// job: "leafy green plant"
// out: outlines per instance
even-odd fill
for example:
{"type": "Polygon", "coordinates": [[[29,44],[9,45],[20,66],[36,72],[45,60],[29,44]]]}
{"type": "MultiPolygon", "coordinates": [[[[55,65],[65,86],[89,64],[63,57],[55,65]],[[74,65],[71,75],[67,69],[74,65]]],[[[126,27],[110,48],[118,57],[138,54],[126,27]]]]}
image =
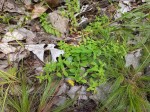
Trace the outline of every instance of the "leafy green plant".
{"type": "Polygon", "coordinates": [[[104,15],[105,16],[100,17],[96,17],[96,19],[85,28],[84,31],[89,33],[89,34],[93,36],[93,38],[97,37],[104,38],[108,39],[110,36],[111,30],[114,28],[109,26],[110,27],[106,27],[102,26],[105,25],[107,23],[108,24],[110,20],[109,19],[108,17],[104,15]]]}
{"type": "Polygon", "coordinates": [[[61,10],[61,14],[66,17],[69,18],[71,26],[70,30],[71,28],[71,30],[75,29],[78,25],[77,20],[75,16],[75,14],[79,12],[80,10],[80,1],[76,0],[66,0],[66,8],[67,6],[66,10],[64,9],[61,10]]]}
{"type": "Polygon", "coordinates": [[[56,36],[59,37],[61,36],[61,33],[54,28],[51,24],[51,22],[50,24],[47,20],[47,16],[49,16],[45,13],[43,13],[40,17],[41,26],[43,27],[46,32],[56,36]]]}
{"type": "MultiPolygon", "coordinates": [[[[99,112],[105,110],[113,112],[149,112],[150,106],[150,104],[146,97],[146,93],[150,91],[149,87],[150,89],[149,83],[150,77],[143,74],[143,70],[145,66],[149,65],[150,61],[149,60],[150,56],[150,52],[148,46],[147,48],[149,41],[149,30],[148,32],[149,26],[149,21],[148,19],[149,13],[145,13],[149,8],[148,4],[144,4],[138,8],[128,13],[125,13],[122,17],[115,21],[121,21],[122,23],[116,25],[113,25],[113,30],[110,31],[113,32],[112,38],[113,37],[119,41],[123,41],[127,46],[127,41],[132,40],[136,41],[136,44],[131,46],[128,45],[128,49],[132,50],[136,48],[143,48],[144,52],[142,62],[140,67],[136,69],[134,69],[131,67],[126,68],[124,65],[125,65],[125,61],[123,60],[119,57],[114,60],[116,60],[114,64],[108,64],[108,66],[105,71],[108,80],[107,81],[112,83],[111,92],[108,96],[108,99],[104,102],[100,102],[103,104],[103,108],[100,107],[99,112]],[[142,37],[144,38],[139,38],[142,37]]],[[[109,27],[108,24],[104,27],[109,27]]]]}
{"type": "Polygon", "coordinates": [[[82,43],[78,46],[70,45],[63,42],[61,42],[58,44],[61,50],[62,48],[65,52],[65,54],[61,57],[58,58],[58,62],[56,63],[47,63],[44,69],[47,75],[46,76],[55,74],[59,77],[67,77],[72,79],[79,83],[84,84],[88,84],[89,86],[90,87],[86,90],[90,90],[94,91],[97,86],[98,88],[98,86],[106,81],[105,70],[105,69],[107,66],[107,64],[114,63],[115,63],[113,58],[115,58],[118,56],[122,58],[125,54],[124,47],[123,45],[119,45],[119,43],[116,43],[112,41],[108,43],[105,43],[105,40],[102,40],[96,41],[92,39],[88,38],[86,38],[83,43],[82,43]]]}

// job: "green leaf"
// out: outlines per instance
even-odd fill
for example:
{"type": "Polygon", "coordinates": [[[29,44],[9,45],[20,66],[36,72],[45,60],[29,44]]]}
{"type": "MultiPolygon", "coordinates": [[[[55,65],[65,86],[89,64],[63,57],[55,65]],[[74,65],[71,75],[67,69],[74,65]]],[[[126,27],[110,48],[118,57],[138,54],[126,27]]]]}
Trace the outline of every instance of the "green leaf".
{"type": "Polygon", "coordinates": [[[62,77],[61,73],[59,72],[58,71],[56,75],[59,77],[62,77]]]}

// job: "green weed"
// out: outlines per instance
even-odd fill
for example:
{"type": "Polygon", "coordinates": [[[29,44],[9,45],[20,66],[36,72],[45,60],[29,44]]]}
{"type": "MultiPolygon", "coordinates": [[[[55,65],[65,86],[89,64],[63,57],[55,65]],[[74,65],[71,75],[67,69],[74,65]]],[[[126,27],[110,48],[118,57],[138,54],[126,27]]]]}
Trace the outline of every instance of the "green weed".
{"type": "Polygon", "coordinates": [[[77,17],[76,19],[75,14],[79,12],[80,10],[80,1],[76,0],[66,0],[66,4],[64,5],[66,5],[66,9],[61,9],[60,11],[63,16],[68,18],[70,21],[70,26],[71,24],[70,29],[71,32],[76,31],[76,27],[78,27],[77,17]]]}
{"type": "Polygon", "coordinates": [[[0,97],[1,101],[0,102],[2,105],[0,105],[0,110],[1,108],[2,112],[4,111],[7,104],[7,101],[8,93],[11,87],[12,88],[13,87],[15,83],[19,83],[19,79],[16,77],[17,71],[17,69],[15,68],[11,68],[13,69],[9,69],[8,72],[0,71],[0,81],[1,79],[0,86],[0,97]]]}
{"type": "MultiPolygon", "coordinates": [[[[55,97],[54,97],[56,93],[58,90],[59,85],[61,81],[59,80],[55,80],[55,82],[52,76],[51,79],[51,80],[43,82],[37,87],[34,91],[30,92],[31,87],[30,86],[28,83],[25,70],[21,69],[17,70],[16,68],[13,68],[9,70],[6,72],[0,71],[0,81],[1,79],[0,88],[0,111],[2,112],[10,110],[14,112],[32,112],[36,111],[40,112],[45,111],[49,111],[53,109],[48,106],[53,103],[55,97]],[[17,88],[15,87],[16,85],[17,87],[17,88]]],[[[70,103],[68,103],[72,100],[70,100],[66,102],[67,105],[59,107],[60,108],[53,108],[55,111],[59,110],[63,110],[69,106],[70,106],[70,103]]]]}
{"type": "Polygon", "coordinates": [[[79,83],[84,84],[88,84],[89,86],[90,87],[86,90],[90,90],[94,91],[97,86],[98,88],[98,86],[106,81],[105,70],[106,67],[107,69],[107,64],[113,64],[115,60],[113,60],[119,56],[123,59],[124,54],[125,56],[124,46],[119,44],[112,41],[107,43],[105,43],[105,40],[102,40],[96,41],[92,39],[88,38],[87,37],[85,41],[78,46],[70,45],[63,42],[58,43],[59,47],[65,51],[65,54],[61,57],[58,58],[58,62],[56,63],[48,63],[44,68],[45,71],[47,75],[46,74],[47,78],[49,74],[55,74],[59,77],[67,77],[72,79],[79,83]]]}
{"type": "Polygon", "coordinates": [[[0,23],[5,23],[9,25],[10,23],[9,24],[10,20],[14,17],[11,17],[7,15],[3,15],[1,16],[0,14],[0,20],[1,22],[0,23]]]}
{"type": "MultiPolygon", "coordinates": [[[[112,38],[119,40],[121,43],[121,41],[128,46],[128,49],[131,50],[139,48],[143,48],[144,52],[142,62],[140,67],[136,69],[134,69],[131,67],[126,68],[124,65],[125,65],[125,61],[121,59],[118,57],[113,65],[109,64],[107,68],[105,73],[106,73],[108,80],[109,78],[108,82],[113,82],[113,84],[111,88],[111,92],[108,97],[108,98],[104,103],[103,101],[104,107],[99,109],[99,112],[105,110],[113,112],[126,112],[124,111],[133,112],[149,112],[150,104],[147,100],[146,95],[150,90],[149,87],[150,89],[148,82],[150,78],[148,77],[150,76],[144,76],[144,74],[142,74],[143,68],[149,64],[150,52],[148,47],[149,39],[149,33],[148,28],[150,30],[148,16],[149,18],[149,13],[145,12],[150,8],[146,3],[138,8],[128,13],[125,13],[122,17],[114,22],[119,21],[122,23],[115,25],[113,25],[113,30],[110,31],[113,32],[112,38]],[[136,44],[131,45],[127,44],[127,40],[128,42],[129,40],[136,41],[136,44]]],[[[108,27],[110,26],[106,26],[112,22],[108,23],[103,26],[108,27]]]]}
{"type": "Polygon", "coordinates": [[[107,23],[108,24],[110,20],[109,19],[107,16],[104,16],[100,17],[95,17],[97,18],[84,29],[84,32],[88,32],[89,34],[90,35],[94,38],[103,38],[107,39],[110,37],[111,29],[112,31],[113,27],[104,27],[103,25],[107,23]]]}
{"type": "MultiPolygon", "coordinates": [[[[135,70],[133,70],[130,68],[125,68],[124,65],[125,63],[121,60],[117,61],[116,62],[117,68],[121,68],[119,69],[115,69],[111,67],[108,67],[106,75],[107,74],[109,78],[109,81],[107,82],[113,82],[113,84],[111,88],[111,92],[108,97],[108,99],[104,102],[103,102],[105,109],[108,109],[108,111],[115,112],[122,111],[122,112],[126,111],[131,112],[148,112],[150,107],[150,105],[148,101],[147,102],[146,94],[149,90],[149,85],[147,84],[150,79],[148,76],[145,76],[135,70]]],[[[101,108],[99,111],[101,112],[104,108],[101,108]]]]}

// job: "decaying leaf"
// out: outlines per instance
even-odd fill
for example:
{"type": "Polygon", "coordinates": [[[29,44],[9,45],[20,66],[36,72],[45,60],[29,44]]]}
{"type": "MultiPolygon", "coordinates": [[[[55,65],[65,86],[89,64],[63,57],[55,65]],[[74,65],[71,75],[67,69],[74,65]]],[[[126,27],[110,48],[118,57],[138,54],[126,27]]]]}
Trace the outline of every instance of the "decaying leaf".
{"type": "Polygon", "coordinates": [[[59,89],[58,94],[57,92],[57,96],[62,95],[64,93],[66,93],[68,87],[66,83],[63,83],[59,89]]]}
{"type": "Polygon", "coordinates": [[[34,9],[32,11],[31,18],[34,19],[38,17],[48,9],[48,7],[46,6],[41,5],[43,4],[36,4],[35,6],[34,4],[34,9]]]}
{"type": "Polygon", "coordinates": [[[68,96],[72,99],[74,99],[76,95],[78,95],[78,99],[81,100],[87,100],[88,98],[86,94],[87,94],[86,91],[87,88],[84,86],[75,86],[71,87],[71,88],[67,93],[68,96]]]}
{"type": "Polygon", "coordinates": [[[48,46],[44,49],[46,50],[50,50],[51,51],[52,61],[55,62],[57,61],[57,57],[59,57],[59,56],[64,54],[64,51],[62,50],[60,50],[56,48],[53,47],[56,45],[52,44],[48,44],[48,46]]]}
{"type": "Polygon", "coordinates": [[[84,28],[84,26],[85,28],[88,23],[88,18],[87,18],[83,16],[82,15],[81,21],[78,23],[80,27],[84,28]]]}
{"type": "Polygon", "coordinates": [[[16,52],[10,53],[8,56],[9,61],[13,62],[14,61],[18,62],[22,59],[23,59],[28,56],[29,56],[29,52],[23,48],[19,47],[18,47],[16,52]]]}
{"type": "Polygon", "coordinates": [[[7,44],[9,43],[1,43],[0,46],[0,51],[4,53],[5,54],[12,53],[10,52],[15,52],[16,50],[16,48],[10,45],[7,44]]]}
{"type": "Polygon", "coordinates": [[[131,65],[134,67],[132,68],[137,68],[139,65],[139,63],[141,55],[141,50],[143,49],[138,49],[134,51],[133,51],[130,53],[129,53],[125,56],[126,64],[125,66],[128,67],[131,65]]]}
{"type": "Polygon", "coordinates": [[[79,100],[88,100],[87,94],[86,89],[87,91],[87,87],[83,86],[82,86],[80,91],[78,92],[79,96],[79,100]]]}
{"type": "Polygon", "coordinates": [[[26,45],[25,48],[26,49],[33,52],[41,61],[44,61],[44,45],[46,44],[38,44],[36,45],[26,45]]]}
{"type": "Polygon", "coordinates": [[[69,33],[68,32],[68,26],[69,20],[67,18],[63,17],[60,15],[59,15],[57,11],[53,11],[55,12],[49,13],[48,17],[48,21],[50,21],[53,26],[60,32],[63,34],[69,33]]]}
{"type": "Polygon", "coordinates": [[[47,44],[49,45],[45,48],[44,49],[45,44],[37,44],[35,45],[26,45],[25,48],[26,49],[33,52],[43,63],[44,59],[44,51],[46,50],[50,50],[51,51],[52,61],[55,62],[57,61],[57,57],[58,57],[62,54],[64,54],[64,51],[62,50],[60,50],[53,47],[56,45],[52,44],[47,44]]]}
{"type": "Polygon", "coordinates": [[[59,106],[65,103],[65,102],[67,98],[63,96],[59,96],[58,99],[53,103],[58,106],[59,106]]]}
{"type": "Polygon", "coordinates": [[[104,84],[103,84],[96,88],[96,91],[98,91],[94,94],[89,96],[89,98],[97,102],[100,101],[104,102],[103,101],[108,97],[108,95],[111,91],[111,84],[110,83],[106,83],[104,84]]]}
{"type": "Polygon", "coordinates": [[[2,52],[0,52],[0,59],[3,59],[5,56],[6,55],[2,52]]]}
{"type": "Polygon", "coordinates": [[[123,1],[119,1],[119,7],[120,7],[117,11],[116,15],[114,16],[115,18],[116,19],[121,17],[121,14],[125,14],[123,13],[130,11],[132,8],[130,2],[130,0],[125,0],[123,1]]]}
{"type": "Polygon", "coordinates": [[[23,0],[24,4],[27,5],[31,5],[32,3],[32,1],[30,0],[23,0]]]}
{"type": "Polygon", "coordinates": [[[19,7],[19,5],[15,4],[14,0],[5,0],[5,2],[3,6],[3,11],[6,12],[6,11],[10,12],[14,12],[22,14],[25,14],[25,8],[23,7],[19,7]]]}
{"type": "Polygon", "coordinates": [[[8,61],[6,60],[0,60],[0,70],[5,71],[5,69],[6,69],[8,65],[8,61]]]}
{"type": "Polygon", "coordinates": [[[0,11],[2,11],[5,0],[0,0],[0,11]]]}
{"type": "MultiPolygon", "coordinates": [[[[34,38],[35,38],[35,34],[31,31],[24,28],[18,28],[20,29],[15,29],[11,32],[7,32],[2,39],[2,42],[5,43],[16,40],[23,40],[29,38],[30,38],[30,40],[34,38]]],[[[28,43],[30,43],[29,41],[28,43]]]]}
{"type": "Polygon", "coordinates": [[[68,96],[72,99],[74,99],[77,92],[77,90],[78,92],[81,87],[82,86],[72,86],[71,88],[67,93],[68,96]]]}

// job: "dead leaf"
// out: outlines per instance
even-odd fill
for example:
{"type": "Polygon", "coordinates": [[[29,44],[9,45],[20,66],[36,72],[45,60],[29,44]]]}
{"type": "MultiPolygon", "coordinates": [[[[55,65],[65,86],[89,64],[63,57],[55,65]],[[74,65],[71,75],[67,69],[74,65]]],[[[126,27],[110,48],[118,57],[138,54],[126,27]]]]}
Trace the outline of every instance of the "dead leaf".
{"type": "Polygon", "coordinates": [[[4,12],[8,12],[6,11],[10,12],[14,12],[22,14],[25,14],[25,8],[22,6],[19,7],[19,5],[15,4],[14,0],[8,0],[4,3],[3,10],[4,12]]]}
{"type": "Polygon", "coordinates": [[[10,45],[7,44],[9,43],[1,43],[0,46],[0,51],[4,53],[5,54],[12,53],[10,52],[15,52],[16,50],[16,48],[10,45]]]}
{"type": "Polygon", "coordinates": [[[2,39],[2,42],[5,43],[16,40],[22,40],[26,39],[27,41],[27,43],[32,43],[31,39],[32,41],[35,37],[35,34],[29,30],[28,30],[24,28],[20,28],[18,29],[14,29],[11,33],[10,31],[6,33],[2,39]],[[30,41],[28,41],[29,38],[30,41]]]}
{"type": "Polygon", "coordinates": [[[82,86],[72,86],[71,88],[67,93],[68,96],[72,99],[74,99],[77,92],[81,87],[82,86]]]}
{"type": "Polygon", "coordinates": [[[92,10],[93,8],[89,5],[83,5],[79,13],[75,14],[74,16],[76,17],[84,13],[92,10]]]}
{"type": "Polygon", "coordinates": [[[89,98],[97,102],[99,101],[103,101],[106,100],[107,96],[108,98],[108,95],[111,91],[111,84],[110,83],[107,83],[103,84],[96,88],[96,91],[98,91],[94,94],[89,96],[89,98]]]}
{"type": "Polygon", "coordinates": [[[53,26],[60,32],[63,34],[63,35],[68,33],[68,26],[69,20],[67,18],[63,17],[60,15],[59,15],[57,11],[53,11],[55,12],[49,13],[48,17],[48,21],[50,21],[53,26]]]}
{"type": "Polygon", "coordinates": [[[0,60],[0,70],[5,71],[6,71],[6,69],[8,66],[9,65],[7,60],[0,60]]]}
{"type": "Polygon", "coordinates": [[[59,96],[54,102],[53,104],[57,105],[58,106],[59,106],[65,103],[65,102],[67,98],[63,96],[59,96]]]}
{"type": "Polygon", "coordinates": [[[87,18],[83,16],[82,15],[81,21],[77,24],[79,24],[79,27],[85,28],[88,23],[88,18],[87,18]]]}
{"type": "Polygon", "coordinates": [[[34,19],[38,17],[48,9],[48,7],[46,6],[41,5],[43,4],[36,4],[35,6],[34,4],[34,9],[32,11],[31,18],[34,19]]]}
{"type": "Polygon", "coordinates": [[[0,52],[0,59],[4,59],[5,55],[4,53],[0,52]]]}
{"type": "Polygon", "coordinates": [[[123,14],[131,10],[132,9],[131,5],[130,0],[128,1],[119,1],[119,7],[120,7],[117,11],[117,12],[114,17],[116,18],[114,19],[120,18],[122,14],[123,14]]]}
{"type": "Polygon", "coordinates": [[[8,54],[8,57],[9,61],[14,62],[14,61],[18,62],[22,59],[24,59],[24,58],[29,56],[29,52],[23,48],[22,47],[18,47],[17,49],[18,51],[8,54]]]}
{"type": "Polygon", "coordinates": [[[88,100],[87,93],[86,91],[87,87],[86,86],[82,86],[80,91],[78,92],[79,98],[79,100],[88,100]]]}
{"type": "Polygon", "coordinates": [[[68,88],[66,83],[63,83],[60,88],[57,94],[57,96],[62,95],[64,93],[66,93],[67,88],[68,88]]]}
{"type": "Polygon", "coordinates": [[[26,5],[31,5],[32,4],[31,0],[23,0],[23,3],[26,5]]]}
{"type": "Polygon", "coordinates": [[[59,57],[59,56],[64,54],[64,51],[62,50],[60,50],[56,48],[53,47],[56,45],[52,44],[48,44],[48,46],[44,49],[46,50],[50,50],[51,52],[52,60],[53,62],[57,62],[57,57],[59,57]]]}
{"type": "Polygon", "coordinates": [[[44,48],[45,44],[36,44],[34,45],[25,45],[25,49],[26,49],[33,52],[43,63],[44,61],[44,51],[46,50],[50,50],[52,58],[52,61],[55,62],[57,61],[57,57],[58,57],[62,54],[64,54],[64,51],[62,50],[60,50],[56,48],[53,47],[56,45],[52,44],[48,44],[46,48],[44,48]]]}
{"type": "Polygon", "coordinates": [[[130,53],[129,53],[125,56],[126,64],[125,66],[128,67],[132,65],[134,67],[132,68],[137,68],[139,65],[139,63],[141,55],[141,50],[143,49],[138,49],[134,51],[133,51],[130,53]]]}
{"type": "Polygon", "coordinates": [[[5,0],[0,0],[0,11],[2,11],[5,0]]]}
{"type": "Polygon", "coordinates": [[[46,44],[38,44],[36,45],[26,45],[25,48],[26,49],[33,52],[43,63],[44,59],[44,45],[46,44]]]}

